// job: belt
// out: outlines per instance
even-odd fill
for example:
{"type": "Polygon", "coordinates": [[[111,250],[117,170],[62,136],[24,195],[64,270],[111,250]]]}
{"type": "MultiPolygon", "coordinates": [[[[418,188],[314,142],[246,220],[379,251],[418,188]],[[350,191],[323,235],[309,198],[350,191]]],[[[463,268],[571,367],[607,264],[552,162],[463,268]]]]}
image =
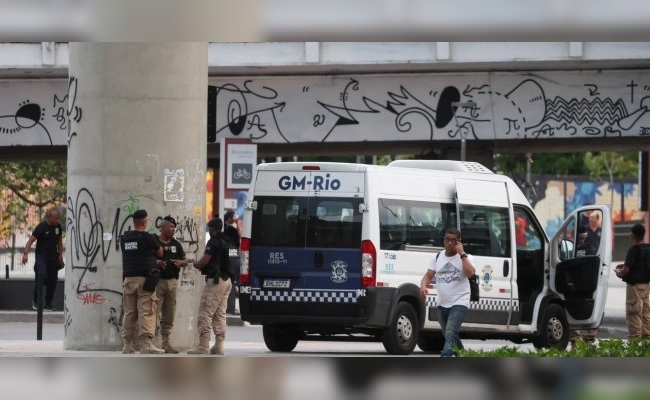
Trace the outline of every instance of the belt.
{"type": "Polygon", "coordinates": [[[222,276],[220,274],[220,276],[213,278],[205,277],[205,282],[207,283],[214,284],[218,284],[218,280],[219,278],[225,281],[229,279],[230,278],[226,275],[222,276]]]}

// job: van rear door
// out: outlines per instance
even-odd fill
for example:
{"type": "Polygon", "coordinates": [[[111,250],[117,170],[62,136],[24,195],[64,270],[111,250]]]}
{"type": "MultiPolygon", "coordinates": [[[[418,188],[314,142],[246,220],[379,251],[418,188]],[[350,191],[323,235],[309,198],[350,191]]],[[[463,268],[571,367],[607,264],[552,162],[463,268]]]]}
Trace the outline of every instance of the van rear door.
{"type": "Polygon", "coordinates": [[[503,326],[518,324],[519,315],[516,282],[513,268],[511,223],[512,215],[506,182],[458,178],[455,179],[457,208],[459,212],[458,222],[464,250],[473,256],[476,271],[480,279],[480,302],[472,303],[464,321],[469,325],[473,323],[503,326]]]}
{"type": "Polygon", "coordinates": [[[308,315],[326,315],[356,316],[357,311],[352,308],[340,309],[331,305],[356,304],[357,291],[361,286],[361,234],[362,216],[358,208],[364,199],[364,171],[330,171],[297,169],[285,171],[269,170],[259,172],[254,197],[257,206],[253,213],[251,231],[251,311],[257,313],[289,316],[308,315]]]}
{"type": "Polygon", "coordinates": [[[550,247],[550,289],[564,299],[569,323],[573,327],[591,328],[600,326],[603,315],[606,299],[611,262],[612,246],[612,228],[611,215],[608,207],[603,205],[592,205],[579,208],[572,212],[552,239],[550,247]]]}

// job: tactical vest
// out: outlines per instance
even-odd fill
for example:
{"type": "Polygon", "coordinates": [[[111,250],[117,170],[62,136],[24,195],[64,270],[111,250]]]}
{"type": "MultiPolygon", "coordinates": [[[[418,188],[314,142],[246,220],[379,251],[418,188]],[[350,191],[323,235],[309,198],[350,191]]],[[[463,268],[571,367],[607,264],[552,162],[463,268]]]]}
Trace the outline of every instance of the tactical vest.
{"type": "Polygon", "coordinates": [[[127,231],[121,236],[120,244],[122,253],[123,275],[127,277],[141,276],[146,277],[150,268],[156,268],[156,258],[147,244],[146,237],[149,233],[138,231],[127,231]]]}
{"type": "Polygon", "coordinates": [[[230,264],[228,256],[228,246],[226,242],[219,233],[210,239],[209,243],[212,242],[213,247],[217,248],[210,261],[202,270],[202,274],[212,278],[219,276],[223,276],[227,275],[232,281],[235,277],[230,269],[230,264]]]}

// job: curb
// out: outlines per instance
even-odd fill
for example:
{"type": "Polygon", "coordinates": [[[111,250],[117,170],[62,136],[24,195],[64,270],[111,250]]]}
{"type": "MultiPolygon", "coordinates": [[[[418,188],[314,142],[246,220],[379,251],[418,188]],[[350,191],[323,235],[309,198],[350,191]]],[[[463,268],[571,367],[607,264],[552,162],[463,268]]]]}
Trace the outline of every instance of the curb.
{"type": "MultiPolygon", "coordinates": [[[[37,323],[37,311],[20,310],[15,311],[0,311],[0,323],[37,323]]],[[[63,324],[64,320],[64,312],[60,311],[43,311],[43,323],[63,324]]],[[[234,315],[228,314],[226,317],[227,326],[244,326],[245,324],[239,315],[234,315]]]]}

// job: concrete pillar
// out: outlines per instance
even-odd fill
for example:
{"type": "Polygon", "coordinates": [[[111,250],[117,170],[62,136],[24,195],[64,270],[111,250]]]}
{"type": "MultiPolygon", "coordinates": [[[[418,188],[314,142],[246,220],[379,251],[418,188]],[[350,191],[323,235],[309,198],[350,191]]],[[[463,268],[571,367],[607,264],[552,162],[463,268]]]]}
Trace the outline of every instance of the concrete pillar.
{"type": "MultiPolygon", "coordinates": [[[[177,235],[190,259],[203,255],[205,233],[205,195],[208,43],[71,43],[69,72],[68,197],[66,221],[65,350],[116,350],[121,348],[122,267],[118,239],[123,232],[131,228],[132,220],[127,216],[137,209],[147,209],[149,216],[149,231],[157,234],[160,219],[168,214],[176,218],[178,225],[177,235]]],[[[201,275],[189,265],[178,283],[178,299],[172,341],[179,349],[194,346],[196,339],[196,318],[202,285],[201,275]]]]}

